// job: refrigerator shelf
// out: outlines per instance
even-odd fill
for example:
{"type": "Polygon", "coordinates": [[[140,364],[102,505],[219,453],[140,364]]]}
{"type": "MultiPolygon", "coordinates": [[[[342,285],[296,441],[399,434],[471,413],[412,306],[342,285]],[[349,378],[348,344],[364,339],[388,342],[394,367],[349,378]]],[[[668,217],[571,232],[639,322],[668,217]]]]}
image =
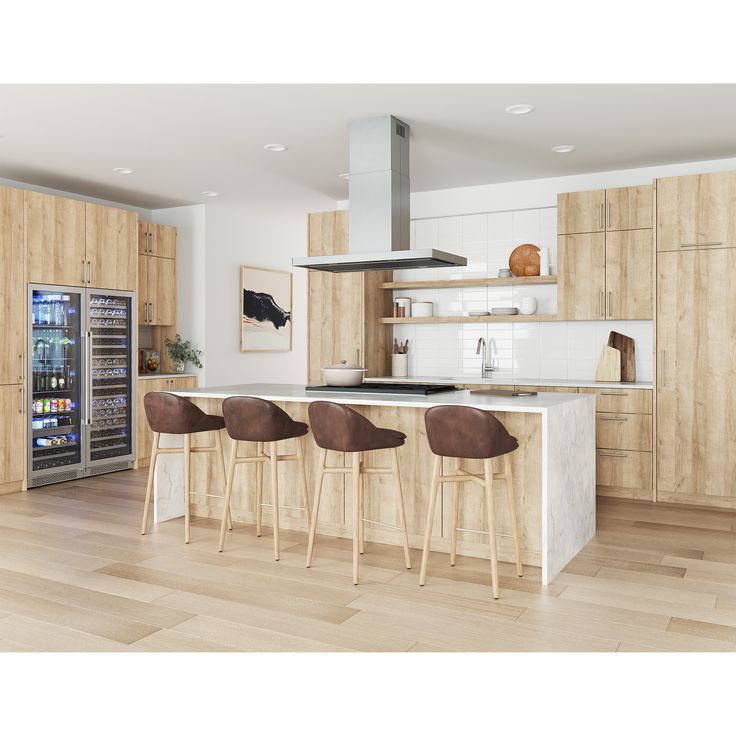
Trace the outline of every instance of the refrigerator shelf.
{"type": "MultiPolygon", "coordinates": [[[[78,426],[75,423],[63,426],[46,428],[42,429],[32,430],[32,434],[34,438],[41,438],[41,437],[62,435],[74,433],[74,429],[78,426]]],[[[51,449],[44,446],[44,448],[34,448],[37,449],[51,449]]],[[[72,445],[66,444],[65,446],[70,446],[72,445]]]]}
{"type": "Polygon", "coordinates": [[[73,330],[77,329],[73,326],[67,325],[57,325],[35,324],[30,325],[34,331],[39,330],[73,330]]]}
{"type": "Polygon", "coordinates": [[[70,417],[77,413],[78,409],[73,409],[69,412],[66,411],[62,412],[50,412],[36,413],[32,413],[32,418],[37,419],[37,418],[56,417],[70,417]]]}

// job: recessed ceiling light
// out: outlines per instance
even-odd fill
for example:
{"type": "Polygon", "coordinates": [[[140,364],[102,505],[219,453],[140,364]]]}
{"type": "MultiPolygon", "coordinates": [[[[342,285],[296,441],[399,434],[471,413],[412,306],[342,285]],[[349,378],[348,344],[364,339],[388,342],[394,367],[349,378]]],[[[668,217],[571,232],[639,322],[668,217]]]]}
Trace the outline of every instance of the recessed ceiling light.
{"type": "Polygon", "coordinates": [[[575,146],[569,145],[560,145],[552,148],[551,150],[558,153],[567,153],[571,152],[575,150],[575,146]]]}
{"type": "Polygon", "coordinates": [[[340,173],[338,176],[339,178],[347,180],[349,179],[349,173],[340,173]]]}
{"type": "Polygon", "coordinates": [[[123,167],[115,167],[117,168],[113,168],[113,172],[119,174],[132,174],[133,170],[129,168],[123,167]]]}
{"type": "Polygon", "coordinates": [[[288,147],[285,145],[277,143],[270,143],[264,145],[264,149],[271,152],[281,152],[286,151],[288,147]]]}
{"type": "Polygon", "coordinates": [[[505,108],[505,112],[509,114],[516,115],[522,115],[527,114],[531,112],[535,109],[532,105],[524,103],[522,104],[517,104],[511,105],[505,108]]]}
{"type": "Polygon", "coordinates": [[[202,193],[201,194],[208,197],[215,197],[219,196],[219,192],[218,192],[211,190],[204,190],[200,192],[202,193]]]}

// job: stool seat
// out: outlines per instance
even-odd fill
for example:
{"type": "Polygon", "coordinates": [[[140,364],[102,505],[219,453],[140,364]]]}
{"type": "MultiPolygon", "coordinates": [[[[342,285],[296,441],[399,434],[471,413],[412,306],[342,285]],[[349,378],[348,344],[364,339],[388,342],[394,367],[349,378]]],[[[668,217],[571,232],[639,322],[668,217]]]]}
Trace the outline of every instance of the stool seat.
{"type": "Polygon", "coordinates": [[[220,416],[207,414],[189,400],[175,395],[163,392],[150,392],[144,396],[144,405],[147,418],[151,429],[154,433],[177,434],[192,434],[201,432],[218,431],[225,428],[225,420],[220,416]]]}
{"type": "Polygon", "coordinates": [[[233,439],[238,441],[271,442],[299,437],[307,434],[309,429],[306,423],[293,420],[289,415],[274,403],[260,398],[243,396],[238,396],[225,399],[222,405],[225,425],[229,436],[233,439]]]}
{"type": "Polygon", "coordinates": [[[405,434],[397,430],[378,427],[360,414],[346,406],[326,401],[311,402],[308,411],[315,441],[320,448],[344,452],[357,452],[402,447],[406,438],[405,434]]]}

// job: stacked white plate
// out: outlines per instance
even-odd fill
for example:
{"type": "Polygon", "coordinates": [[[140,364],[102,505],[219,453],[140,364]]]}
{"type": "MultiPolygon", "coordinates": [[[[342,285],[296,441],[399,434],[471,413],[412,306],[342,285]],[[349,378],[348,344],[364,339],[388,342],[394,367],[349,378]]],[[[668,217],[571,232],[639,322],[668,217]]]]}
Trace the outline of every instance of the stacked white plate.
{"type": "Polygon", "coordinates": [[[512,307],[495,307],[491,309],[494,316],[511,315],[518,315],[518,308],[512,307]]]}

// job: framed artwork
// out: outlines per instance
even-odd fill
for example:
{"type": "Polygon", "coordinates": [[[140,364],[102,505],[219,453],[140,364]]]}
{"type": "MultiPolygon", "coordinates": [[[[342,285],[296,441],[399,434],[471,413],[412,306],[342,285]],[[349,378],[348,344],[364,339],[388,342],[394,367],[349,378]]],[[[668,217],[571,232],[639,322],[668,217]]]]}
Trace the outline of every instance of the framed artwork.
{"type": "Polygon", "coordinates": [[[241,298],[240,302],[241,352],[269,352],[290,351],[292,347],[292,274],[288,272],[249,266],[241,266],[241,298]]]}

